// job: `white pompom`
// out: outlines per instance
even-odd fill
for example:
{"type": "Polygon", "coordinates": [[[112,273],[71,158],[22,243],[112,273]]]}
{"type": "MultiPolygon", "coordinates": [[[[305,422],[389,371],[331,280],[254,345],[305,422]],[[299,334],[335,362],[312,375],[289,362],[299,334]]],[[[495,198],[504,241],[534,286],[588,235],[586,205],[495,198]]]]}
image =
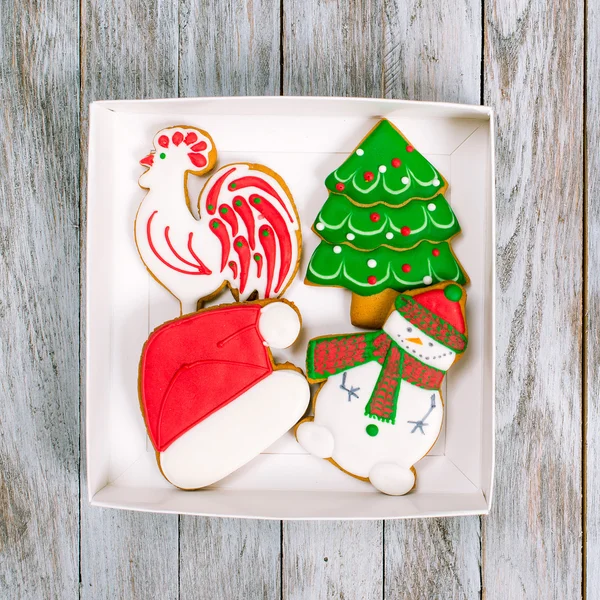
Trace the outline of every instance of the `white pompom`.
{"type": "Polygon", "coordinates": [[[259,331],[267,346],[280,349],[289,347],[298,337],[300,330],[300,320],[297,312],[288,304],[282,301],[275,301],[267,304],[261,309],[258,326],[259,331]]]}

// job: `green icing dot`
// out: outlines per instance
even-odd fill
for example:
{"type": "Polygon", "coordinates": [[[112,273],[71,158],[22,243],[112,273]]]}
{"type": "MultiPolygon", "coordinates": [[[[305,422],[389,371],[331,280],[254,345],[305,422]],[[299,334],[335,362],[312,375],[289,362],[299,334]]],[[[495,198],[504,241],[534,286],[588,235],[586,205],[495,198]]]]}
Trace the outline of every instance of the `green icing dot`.
{"type": "Polygon", "coordinates": [[[267,236],[269,235],[269,231],[265,229],[264,231],[263,229],[262,235],[266,237],[267,236]]]}
{"type": "Polygon", "coordinates": [[[255,254],[254,257],[254,258],[257,262],[261,260],[261,256],[259,254],[255,254]]]}
{"type": "Polygon", "coordinates": [[[242,241],[238,241],[237,243],[236,241],[236,246],[238,247],[242,247],[243,245],[242,241]]]}
{"type": "Polygon", "coordinates": [[[220,210],[220,211],[222,214],[226,214],[228,211],[227,207],[222,207],[220,210]]]}
{"type": "Polygon", "coordinates": [[[241,206],[242,204],[241,200],[236,200],[235,203],[236,206],[241,206]]]}
{"type": "Polygon", "coordinates": [[[366,428],[366,432],[369,436],[373,437],[377,435],[379,431],[378,426],[374,424],[369,424],[366,428]]]}
{"type": "Polygon", "coordinates": [[[212,224],[212,227],[216,229],[217,227],[218,229],[219,225],[218,221],[214,221],[212,224]]]}
{"type": "Polygon", "coordinates": [[[165,159],[166,158],[166,154],[164,153],[160,153],[160,155],[159,155],[161,159],[165,159]]]}
{"type": "Polygon", "coordinates": [[[260,197],[254,197],[253,200],[255,204],[257,204],[261,202],[261,201],[260,197]]]}
{"type": "Polygon", "coordinates": [[[237,186],[237,184],[235,183],[231,183],[229,187],[232,190],[236,188],[237,186]]]}
{"type": "Polygon", "coordinates": [[[214,210],[214,206],[211,204],[210,203],[207,207],[209,211],[213,211],[214,210]]]}
{"type": "Polygon", "coordinates": [[[460,287],[456,285],[452,284],[445,287],[444,293],[447,299],[457,302],[462,298],[462,291],[460,287]]]}

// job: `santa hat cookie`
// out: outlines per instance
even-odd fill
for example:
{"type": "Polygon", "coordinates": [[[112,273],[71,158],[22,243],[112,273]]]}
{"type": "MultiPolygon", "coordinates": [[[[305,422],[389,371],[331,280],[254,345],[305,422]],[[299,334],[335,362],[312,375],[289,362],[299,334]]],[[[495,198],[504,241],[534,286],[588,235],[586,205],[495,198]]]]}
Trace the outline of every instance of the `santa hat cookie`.
{"type": "Polygon", "coordinates": [[[395,310],[408,321],[414,325],[425,334],[457,353],[462,353],[467,347],[467,330],[464,312],[464,303],[467,296],[461,286],[454,284],[443,284],[433,289],[429,289],[411,296],[404,294],[398,296],[395,305],[395,310]]]}

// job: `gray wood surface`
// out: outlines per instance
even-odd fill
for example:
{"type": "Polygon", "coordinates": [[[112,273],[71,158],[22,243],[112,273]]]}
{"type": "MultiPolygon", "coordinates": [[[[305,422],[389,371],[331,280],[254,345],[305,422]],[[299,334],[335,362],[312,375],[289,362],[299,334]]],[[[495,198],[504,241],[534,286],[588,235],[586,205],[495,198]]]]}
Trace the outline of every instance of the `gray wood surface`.
{"type": "Polygon", "coordinates": [[[600,581],[600,480],[599,327],[599,155],[600,12],[597,3],[583,1],[515,0],[282,0],[129,0],[47,0],[43,3],[7,1],[0,4],[0,193],[4,224],[0,256],[2,351],[0,448],[0,598],[269,598],[317,599],[322,598],[562,598],[596,597],[600,581]],[[80,351],[80,236],[84,235],[87,104],[94,99],[278,93],[409,98],[491,104],[497,112],[498,269],[497,286],[497,474],[493,512],[489,517],[395,522],[274,522],[168,516],[89,508],[85,483],[85,457],[80,455],[80,373],[84,366],[80,351]]]}
{"type": "MultiPolygon", "coordinates": [[[[475,0],[464,0],[454,3],[451,11],[445,2],[430,2],[389,0],[385,6],[383,27],[385,35],[384,91],[385,97],[418,100],[448,101],[479,104],[481,90],[481,55],[482,35],[480,3],[475,0]],[[445,27],[432,27],[433,24],[442,22],[445,27]]],[[[409,598],[415,600],[438,597],[441,589],[447,598],[466,599],[477,597],[481,588],[480,557],[480,520],[477,516],[460,518],[399,521],[388,521],[385,525],[385,589],[387,598],[409,598]],[[421,564],[424,568],[414,569],[415,564],[421,564]]]]}
{"type": "MultiPolygon", "coordinates": [[[[135,0],[124,3],[114,0],[88,0],[82,3],[81,26],[82,153],[81,159],[84,166],[87,149],[87,110],[89,103],[97,99],[166,97],[177,95],[178,33],[177,21],[178,7],[176,0],[161,0],[149,3],[142,0],[135,0]]],[[[99,598],[162,598],[170,600],[178,597],[178,520],[176,516],[92,508],[88,505],[84,463],[82,459],[81,482],[81,597],[95,600],[99,598]]],[[[82,185],[82,223],[85,219],[85,187],[82,185]]]]}
{"type": "Polygon", "coordinates": [[[79,183],[79,59],[78,2],[48,0],[42,7],[28,1],[0,8],[0,195],[2,210],[2,233],[0,247],[1,327],[0,381],[0,598],[42,598],[77,597],[79,585],[79,377],[79,229],[78,187],[79,183]]]}
{"type": "Polygon", "coordinates": [[[485,10],[485,101],[497,110],[497,233],[496,360],[497,422],[495,499],[492,514],[483,521],[483,585],[487,599],[526,598],[578,598],[582,592],[582,404],[583,136],[583,3],[554,0],[524,4],[487,0],[485,10]]]}
{"type": "Polygon", "coordinates": [[[600,6],[598,2],[588,2],[586,30],[586,129],[586,201],[586,240],[587,262],[585,271],[584,304],[584,329],[586,353],[584,367],[586,371],[584,397],[586,411],[584,415],[584,447],[587,451],[584,470],[586,500],[584,525],[585,535],[583,542],[586,576],[585,581],[588,598],[593,598],[600,588],[600,401],[600,199],[600,105],[600,6]]]}

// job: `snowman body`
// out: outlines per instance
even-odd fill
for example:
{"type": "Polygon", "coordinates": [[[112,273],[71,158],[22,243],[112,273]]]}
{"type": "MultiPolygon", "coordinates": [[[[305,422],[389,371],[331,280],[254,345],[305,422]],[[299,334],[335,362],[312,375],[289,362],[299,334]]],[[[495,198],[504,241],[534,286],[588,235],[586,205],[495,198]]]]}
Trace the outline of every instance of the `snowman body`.
{"type": "Polygon", "coordinates": [[[378,463],[395,463],[408,470],[429,451],[438,437],[443,422],[443,406],[440,390],[425,390],[405,381],[401,382],[397,412],[394,424],[377,420],[365,415],[365,407],[380,375],[382,367],[378,362],[370,362],[329,378],[319,392],[316,403],[314,423],[329,430],[335,441],[331,457],[341,468],[359,477],[368,478],[371,470],[378,463]]]}
{"type": "MultiPolygon", "coordinates": [[[[382,332],[375,333],[377,339],[386,338],[387,347],[393,349],[399,358],[397,371],[393,372],[394,382],[382,382],[382,372],[386,360],[379,351],[374,352],[358,364],[347,369],[336,369],[336,373],[320,377],[325,380],[315,400],[314,417],[300,423],[296,431],[297,440],[309,452],[318,457],[332,460],[345,471],[357,477],[368,479],[378,490],[391,495],[403,495],[415,486],[414,464],[429,452],[437,439],[443,422],[443,403],[440,388],[444,374],[457,358],[456,352],[422,331],[396,311],[388,317],[382,332]],[[377,390],[389,389],[390,385],[398,387],[393,414],[388,412],[382,419],[372,409],[372,400],[377,390]]],[[[351,335],[348,342],[360,353],[364,351],[365,342],[351,335]]],[[[315,354],[321,352],[321,361],[330,370],[333,359],[316,348],[315,354]]],[[[340,356],[338,347],[335,361],[348,363],[348,354],[340,356]]]]}

